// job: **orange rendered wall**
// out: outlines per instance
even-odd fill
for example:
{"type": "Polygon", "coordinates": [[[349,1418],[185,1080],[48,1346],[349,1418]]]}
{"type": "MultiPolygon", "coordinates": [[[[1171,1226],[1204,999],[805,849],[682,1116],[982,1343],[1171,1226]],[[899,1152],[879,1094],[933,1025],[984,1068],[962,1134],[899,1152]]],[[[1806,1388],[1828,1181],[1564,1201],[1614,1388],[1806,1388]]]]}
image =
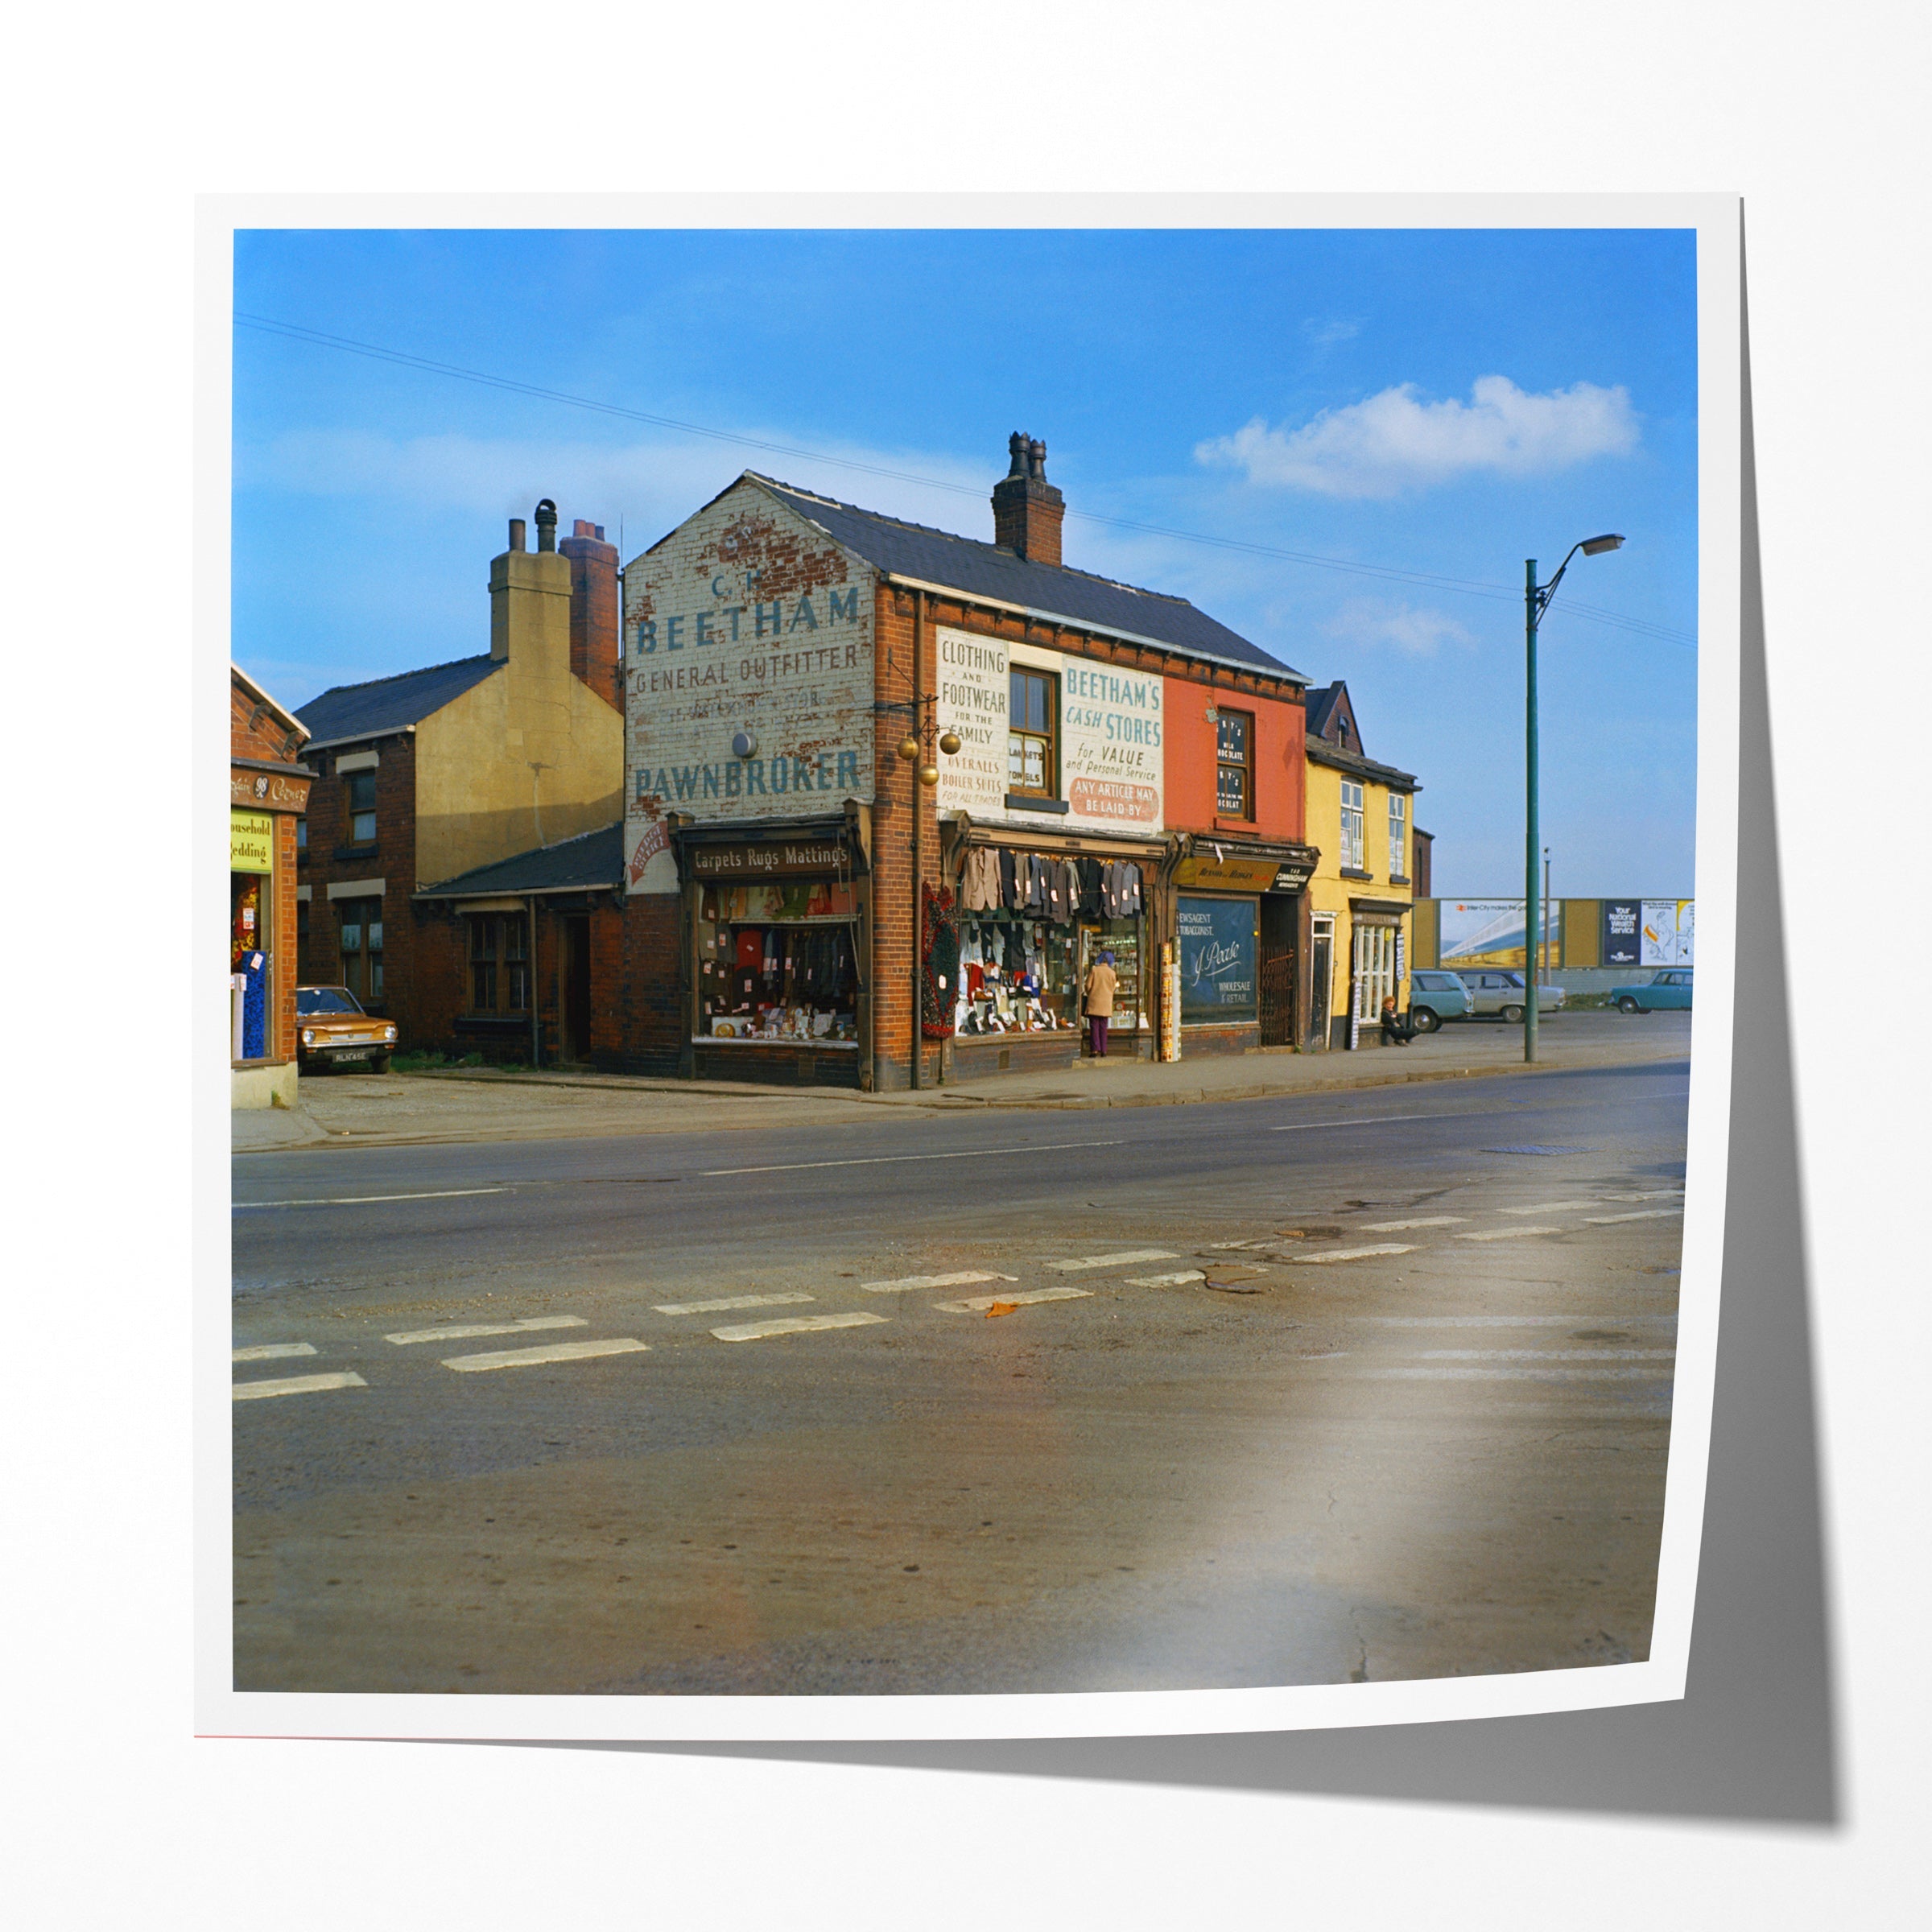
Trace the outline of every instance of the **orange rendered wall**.
{"type": "Polygon", "coordinates": [[[1302,705],[1262,696],[1256,691],[1169,678],[1164,679],[1165,818],[1170,830],[1211,832],[1217,829],[1249,832],[1260,836],[1302,841],[1305,835],[1305,712],[1302,705]],[[1216,729],[1205,716],[1210,704],[1251,713],[1255,720],[1254,820],[1217,818],[1216,812],[1216,729]]]}

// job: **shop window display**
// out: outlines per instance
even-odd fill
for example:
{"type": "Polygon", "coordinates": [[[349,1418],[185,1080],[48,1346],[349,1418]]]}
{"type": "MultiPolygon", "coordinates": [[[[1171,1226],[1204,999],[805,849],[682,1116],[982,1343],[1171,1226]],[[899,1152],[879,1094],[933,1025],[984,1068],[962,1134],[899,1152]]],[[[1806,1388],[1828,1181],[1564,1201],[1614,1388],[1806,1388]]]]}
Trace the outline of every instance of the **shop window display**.
{"type": "Polygon", "coordinates": [[[1129,1030],[1141,1024],[1140,935],[1142,885],[1139,867],[1130,863],[1063,860],[989,848],[968,852],[962,879],[963,919],[953,1030],[961,1038],[1079,1029],[1082,1017],[1080,993],[1087,966],[1100,949],[1113,951],[1119,982],[1114,1008],[1115,1025],[1129,1030]]]}
{"type": "Polygon", "coordinates": [[[853,935],[857,909],[854,888],[847,881],[813,879],[749,886],[706,886],[701,890],[696,924],[698,1037],[706,1040],[792,1041],[856,1045],[858,974],[853,935]]]}

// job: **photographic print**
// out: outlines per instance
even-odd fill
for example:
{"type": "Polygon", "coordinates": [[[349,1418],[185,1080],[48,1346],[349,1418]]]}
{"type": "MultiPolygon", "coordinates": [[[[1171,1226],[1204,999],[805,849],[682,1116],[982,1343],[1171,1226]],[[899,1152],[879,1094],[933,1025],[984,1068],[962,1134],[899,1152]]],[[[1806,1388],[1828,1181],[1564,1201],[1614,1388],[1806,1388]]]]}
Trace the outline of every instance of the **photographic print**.
{"type": "Polygon", "coordinates": [[[1736,204],[1720,198],[1323,202],[1241,198],[947,207],[904,202],[206,204],[200,526],[210,548],[197,676],[229,681],[229,1246],[199,1290],[229,1335],[228,1393],[202,1402],[202,1728],[473,1736],[1011,1735],[1389,1722],[1681,1695],[1695,1584],[1722,1230],[1736,807],[1736,204]]]}

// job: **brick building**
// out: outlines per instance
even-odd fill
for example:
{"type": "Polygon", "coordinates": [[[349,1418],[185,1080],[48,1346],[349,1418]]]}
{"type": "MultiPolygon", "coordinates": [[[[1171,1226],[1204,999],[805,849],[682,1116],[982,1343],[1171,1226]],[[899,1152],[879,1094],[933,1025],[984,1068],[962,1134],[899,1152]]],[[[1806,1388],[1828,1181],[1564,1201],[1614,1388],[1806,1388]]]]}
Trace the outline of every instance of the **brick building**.
{"type": "Polygon", "coordinates": [[[694,1075],[901,1088],[1070,1062],[1080,1052],[1081,985],[1096,953],[1112,952],[1121,985],[1113,1018],[1118,1050],[1150,1057],[1294,1042],[1308,1003],[1306,885],[1319,856],[1304,840],[1303,676],[1184,601],[1066,568],[1062,560],[1063,497],[1045,477],[1045,445],[1016,434],[993,500],[994,542],[976,542],[861,510],[749,473],[625,568],[625,962],[616,1016],[620,1064],[694,1075]]]}
{"type": "Polygon", "coordinates": [[[565,931],[521,911],[459,915],[423,890],[606,830],[620,818],[623,737],[615,549],[588,522],[559,545],[555,506],[547,498],[536,509],[537,549],[526,549],[524,520],[510,521],[509,545],[489,565],[489,650],[486,654],[328,691],[299,709],[315,780],[309,801],[298,893],[303,983],[345,985],[366,1008],[398,1023],[400,1048],[466,1051],[479,1045],[520,1057],[540,983],[559,968],[537,949],[565,931]]]}
{"type": "Polygon", "coordinates": [[[232,1105],[242,1108],[293,1104],[298,1086],[295,1030],[298,828],[311,784],[311,770],[296,757],[308,735],[301,722],[239,668],[231,666],[229,970],[232,1105]]]}

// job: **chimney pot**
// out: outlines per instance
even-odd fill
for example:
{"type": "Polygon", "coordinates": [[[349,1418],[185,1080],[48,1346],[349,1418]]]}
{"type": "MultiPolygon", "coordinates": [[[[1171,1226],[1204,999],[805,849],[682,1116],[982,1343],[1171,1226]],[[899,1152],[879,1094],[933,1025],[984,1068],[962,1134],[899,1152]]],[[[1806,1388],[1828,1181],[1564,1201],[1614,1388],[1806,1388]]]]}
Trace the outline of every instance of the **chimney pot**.
{"type": "Polygon", "coordinates": [[[523,552],[526,548],[526,523],[523,518],[514,518],[509,520],[509,550],[512,552],[523,552]]]}
{"type": "Polygon", "coordinates": [[[555,552],[556,542],[557,510],[553,501],[547,498],[540,501],[534,511],[538,535],[539,552],[555,552]]]}
{"type": "Polygon", "coordinates": [[[1010,471],[991,493],[995,517],[995,543],[1030,561],[1059,568],[1062,564],[1062,528],[1065,511],[1063,494],[1046,479],[1046,445],[1017,430],[1009,438],[1010,471]]]}

